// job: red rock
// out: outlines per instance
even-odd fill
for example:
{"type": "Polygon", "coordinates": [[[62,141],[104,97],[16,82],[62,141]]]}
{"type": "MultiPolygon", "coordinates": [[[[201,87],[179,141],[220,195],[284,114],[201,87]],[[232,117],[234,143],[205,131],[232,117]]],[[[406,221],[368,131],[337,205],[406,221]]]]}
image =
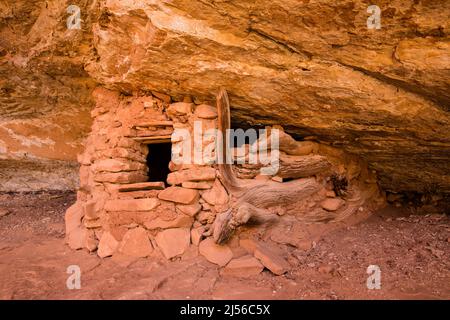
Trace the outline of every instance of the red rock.
{"type": "Polygon", "coordinates": [[[184,182],[189,181],[210,181],[215,179],[216,175],[216,169],[209,167],[205,167],[203,168],[197,168],[189,169],[173,172],[168,175],[167,182],[171,185],[178,185],[184,182]]]}
{"type": "Polygon", "coordinates": [[[128,200],[131,199],[153,198],[157,198],[158,194],[161,191],[157,190],[144,190],[142,191],[134,191],[122,192],[118,192],[117,195],[118,199],[128,200]]]}
{"type": "Polygon", "coordinates": [[[91,229],[98,228],[102,226],[102,223],[100,219],[83,219],[83,223],[86,228],[91,229]]]}
{"type": "Polygon", "coordinates": [[[217,300],[271,300],[276,297],[272,289],[268,286],[253,286],[240,279],[229,278],[229,280],[235,280],[233,281],[223,281],[217,282],[214,286],[212,294],[212,299],[217,300]]]}
{"type": "Polygon", "coordinates": [[[339,209],[345,202],[345,201],[339,198],[328,198],[321,202],[321,206],[324,210],[331,211],[335,211],[339,209]]]}
{"type": "Polygon", "coordinates": [[[328,265],[322,265],[318,267],[318,272],[322,273],[323,274],[329,274],[333,272],[333,267],[328,265]]]}
{"type": "Polygon", "coordinates": [[[145,169],[145,164],[137,162],[119,160],[115,159],[104,159],[106,160],[101,160],[96,162],[92,167],[95,172],[112,172],[133,171],[141,170],[145,169]]]}
{"type": "Polygon", "coordinates": [[[170,116],[177,116],[190,114],[192,113],[193,105],[192,103],[178,102],[176,103],[172,103],[167,109],[167,114],[170,116]]]}
{"type": "Polygon", "coordinates": [[[253,255],[258,245],[258,242],[252,239],[249,238],[245,239],[247,238],[241,239],[243,238],[239,239],[239,245],[247,251],[249,253],[253,255]]]}
{"type": "Polygon", "coordinates": [[[151,91],[152,95],[168,104],[171,102],[171,97],[169,95],[162,93],[154,91],[151,91]]]}
{"type": "Polygon", "coordinates": [[[271,178],[273,181],[282,183],[283,182],[283,178],[279,176],[275,176],[271,178]]]}
{"type": "Polygon", "coordinates": [[[202,211],[197,215],[196,220],[203,224],[210,223],[214,222],[216,215],[211,211],[202,211]]]}
{"type": "Polygon", "coordinates": [[[96,239],[95,232],[91,230],[88,230],[86,234],[85,241],[85,247],[89,250],[87,251],[92,252],[96,250],[98,246],[98,240],[96,239]]]}
{"type": "Polygon", "coordinates": [[[336,197],[336,195],[334,191],[332,190],[328,190],[330,191],[326,191],[326,197],[332,198],[336,197]]]}
{"type": "Polygon", "coordinates": [[[230,247],[233,253],[233,259],[235,259],[248,255],[248,251],[241,247],[230,247]]]}
{"type": "Polygon", "coordinates": [[[212,185],[206,182],[202,182],[184,181],[186,182],[182,182],[182,187],[186,188],[203,190],[208,189],[209,189],[213,186],[212,185]]]}
{"type": "Polygon", "coordinates": [[[81,226],[82,219],[84,214],[82,203],[77,201],[76,203],[67,209],[65,216],[65,221],[66,235],[70,234],[71,231],[81,226]]]}
{"type": "Polygon", "coordinates": [[[166,258],[169,259],[176,256],[184,253],[189,246],[190,242],[190,230],[187,228],[176,228],[174,229],[168,229],[160,232],[156,237],[156,242],[158,246],[161,250],[166,258]]]}
{"type": "Polygon", "coordinates": [[[259,274],[265,268],[255,257],[248,255],[235,259],[231,260],[222,271],[222,275],[234,276],[239,277],[250,277],[259,274]]]}
{"type": "Polygon", "coordinates": [[[188,189],[180,187],[169,187],[158,194],[158,199],[184,204],[192,204],[197,198],[198,200],[198,191],[194,189],[188,189]]]}
{"type": "Polygon", "coordinates": [[[202,240],[203,234],[205,231],[205,227],[203,226],[202,226],[195,228],[191,229],[191,241],[194,245],[198,246],[201,240],[202,240]]]}
{"type": "Polygon", "coordinates": [[[277,275],[281,275],[285,273],[290,267],[287,261],[283,258],[276,252],[267,248],[263,247],[262,245],[258,245],[254,252],[254,256],[268,269],[273,273],[277,275]]]}
{"type": "Polygon", "coordinates": [[[1,208],[0,209],[0,217],[2,217],[8,215],[10,213],[9,210],[1,208]]]}
{"type": "Polygon", "coordinates": [[[83,208],[85,217],[90,220],[97,219],[99,216],[100,206],[96,204],[99,203],[97,200],[90,200],[85,203],[83,208]]]}
{"type": "Polygon", "coordinates": [[[196,203],[189,205],[182,205],[180,204],[176,206],[176,210],[177,209],[185,214],[190,216],[193,217],[202,209],[202,206],[198,203],[196,201],[196,203]]]}
{"type": "Polygon", "coordinates": [[[102,152],[102,157],[109,157],[117,159],[125,159],[132,160],[137,162],[146,163],[146,159],[144,155],[137,151],[119,147],[120,148],[109,149],[102,152]]]}
{"type": "Polygon", "coordinates": [[[258,175],[253,179],[261,181],[267,181],[271,179],[271,176],[267,175],[258,175]]]}
{"type": "Polygon", "coordinates": [[[106,172],[104,173],[99,173],[95,174],[94,179],[97,182],[102,182],[119,183],[124,184],[129,183],[133,183],[144,182],[148,180],[148,176],[143,173],[139,172],[130,172],[110,173],[106,172]]]}
{"type": "Polygon", "coordinates": [[[163,182],[141,182],[143,183],[138,183],[122,185],[118,188],[118,191],[121,192],[142,191],[140,190],[163,190],[165,186],[163,182]]]}
{"type": "Polygon", "coordinates": [[[225,189],[222,185],[220,181],[216,179],[213,186],[210,190],[206,191],[202,194],[202,198],[207,202],[212,205],[223,205],[227,203],[228,203],[229,198],[228,194],[225,189]]]}
{"type": "Polygon", "coordinates": [[[233,254],[230,248],[226,245],[220,245],[216,244],[212,238],[208,238],[200,242],[199,247],[199,253],[204,256],[207,260],[220,266],[224,266],[233,258],[233,254]]]}
{"type": "Polygon", "coordinates": [[[117,248],[119,243],[113,236],[110,232],[106,231],[104,232],[103,232],[99,243],[97,253],[99,257],[104,258],[110,256],[115,252],[117,248]]]}
{"type": "Polygon", "coordinates": [[[169,220],[165,220],[159,217],[146,221],[144,223],[145,228],[149,230],[157,229],[180,228],[190,228],[192,225],[194,220],[193,217],[188,216],[184,214],[180,213],[175,219],[169,220]]]}
{"type": "Polygon", "coordinates": [[[313,242],[310,240],[300,240],[295,242],[295,246],[299,249],[305,251],[309,251],[313,246],[313,242]]]}
{"type": "Polygon", "coordinates": [[[183,254],[181,258],[182,261],[191,260],[196,258],[197,256],[198,258],[198,246],[190,245],[186,251],[183,254]]]}
{"type": "Polygon", "coordinates": [[[120,243],[117,250],[122,254],[134,257],[145,257],[149,256],[152,252],[153,248],[151,244],[146,230],[142,227],[138,227],[133,229],[128,230],[123,237],[122,241],[120,243]]]}
{"type": "Polygon", "coordinates": [[[205,119],[213,119],[217,118],[218,115],[217,110],[216,108],[209,105],[204,104],[200,104],[202,105],[197,106],[195,110],[194,114],[200,118],[205,119]]]}
{"type": "Polygon", "coordinates": [[[118,200],[110,200],[106,202],[105,206],[105,210],[110,212],[123,211],[149,211],[154,209],[160,205],[160,201],[156,198],[148,198],[144,199],[140,199],[118,200]]]}
{"type": "Polygon", "coordinates": [[[67,237],[67,242],[70,248],[74,250],[76,250],[81,249],[85,247],[85,242],[87,234],[87,229],[83,227],[80,226],[70,231],[67,237]]]}
{"type": "Polygon", "coordinates": [[[80,174],[80,188],[78,189],[85,191],[89,191],[91,187],[90,183],[91,179],[91,170],[90,166],[84,166],[83,164],[80,168],[79,172],[80,174]]]}

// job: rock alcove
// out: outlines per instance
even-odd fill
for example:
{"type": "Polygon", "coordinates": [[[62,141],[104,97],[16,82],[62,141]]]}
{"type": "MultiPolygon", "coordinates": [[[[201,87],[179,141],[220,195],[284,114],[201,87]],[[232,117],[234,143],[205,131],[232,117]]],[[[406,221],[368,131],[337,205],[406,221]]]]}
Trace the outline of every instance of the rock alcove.
{"type": "MultiPolygon", "coordinates": [[[[229,100],[225,90],[220,90],[215,106],[188,101],[169,103],[154,95],[141,95],[124,96],[116,92],[98,87],[94,92],[96,106],[92,111],[93,123],[84,152],[79,156],[80,168],[80,185],[76,202],[66,213],[66,238],[70,248],[94,251],[102,258],[118,254],[136,257],[145,257],[159,254],[170,260],[182,255],[191,247],[196,247],[208,260],[223,266],[232,258],[227,254],[216,256],[216,251],[226,250],[235,236],[248,234],[267,227],[282,228],[289,224],[293,231],[306,223],[336,223],[363,211],[367,213],[383,204],[384,198],[378,187],[376,177],[363,160],[328,145],[319,143],[311,139],[296,141],[279,126],[266,127],[263,135],[245,138],[233,148],[227,148],[226,136],[229,132],[231,120],[229,100]],[[260,152],[261,148],[270,155],[277,154],[277,171],[263,172],[273,163],[249,161],[255,151],[260,152]],[[192,162],[175,161],[174,156],[192,155],[192,162]],[[276,132],[278,146],[275,150],[272,138],[276,132]],[[231,157],[231,162],[224,161],[227,157],[231,157]],[[194,158],[199,151],[201,158],[194,158]]],[[[299,238],[294,233],[290,241],[295,245],[299,238]]]]}

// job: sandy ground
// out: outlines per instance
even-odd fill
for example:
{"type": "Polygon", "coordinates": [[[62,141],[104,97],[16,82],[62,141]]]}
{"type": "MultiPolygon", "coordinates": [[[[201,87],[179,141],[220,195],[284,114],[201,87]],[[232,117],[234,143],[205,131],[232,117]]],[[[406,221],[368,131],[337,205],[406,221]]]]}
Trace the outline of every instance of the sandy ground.
{"type": "Polygon", "coordinates": [[[247,279],[242,279],[220,276],[219,269],[200,256],[195,256],[195,248],[180,259],[169,263],[156,259],[129,260],[121,258],[109,258],[102,260],[85,251],[72,251],[64,243],[64,211],[76,200],[73,193],[44,192],[31,194],[0,193],[0,208],[10,213],[0,218],[0,299],[450,299],[450,218],[444,214],[412,215],[408,210],[389,207],[374,214],[362,223],[332,231],[316,242],[313,248],[307,251],[289,250],[289,261],[294,267],[284,276],[275,276],[266,270],[257,276],[247,279]],[[79,265],[81,270],[81,290],[69,290],[66,285],[67,269],[71,265],[79,265]],[[368,265],[379,265],[381,272],[381,290],[369,290],[366,285],[368,265]]]}

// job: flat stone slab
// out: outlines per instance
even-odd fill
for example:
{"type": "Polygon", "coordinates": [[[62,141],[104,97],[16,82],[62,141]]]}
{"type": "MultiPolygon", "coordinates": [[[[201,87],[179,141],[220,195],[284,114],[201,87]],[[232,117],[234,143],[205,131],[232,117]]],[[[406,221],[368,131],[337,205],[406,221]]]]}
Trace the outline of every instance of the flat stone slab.
{"type": "Polygon", "coordinates": [[[166,187],[165,186],[164,182],[142,182],[144,183],[139,183],[129,184],[123,185],[118,188],[119,192],[129,192],[133,191],[150,190],[162,190],[166,187]]]}
{"type": "Polygon", "coordinates": [[[133,229],[128,230],[123,237],[123,238],[118,247],[118,252],[128,256],[135,257],[145,257],[149,256],[152,252],[153,248],[151,244],[146,230],[142,227],[138,227],[133,229]]]}
{"type": "Polygon", "coordinates": [[[105,210],[110,212],[125,211],[149,211],[155,209],[159,204],[160,206],[160,201],[156,198],[148,198],[146,199],[139,199],[117,200],[110,200],[106,202],[105,206],[105,210]]]}
{"type": "Polygon", "coordinates": [[[190,216],[180,213],[175,219],[169,220],[165,220],[160,217],[157,217],[153,219],[144,222],[144,225],[146,229],[150,230],[157,229],[180,228],[185,227],[190,228],[194,222],[194,218],[190,216]]]}
{"type": "Polygon", "coordinates": [[[170,187],[166,189],[161,191],[158,195],[158,199],[184,204],[191,204],[197,199],[199,194],[198,190],[179,187],[170,187]]]}
{"type": "Polygon", "coordinates": [[[264,267],[255,257],[249,255],[245,256],[231,260],[222,271],[222,275],[228,276],[243,277],[249,277],[257,275],[263,271],[264,267]]]}
{"type": "Polygon", "coordinates": [[[216,108],[209,105],[203,104],[196,106],[196,108],[194,114],[200,118],[205,119],[214,119],[218,117],[218,113],[216,108]]]}
{"type": "Polygon", "coordinates": [[[175,228],[162,231],[156,235],[156,242],[158,246],[161,250],[164,255],[167,259],[183,254],[190,245],[190,230],[187,228],[175,228]]]}
{"type": "Polygon", "coordinates": [[[203,168],[196,168],[173,172],[168,175],[167,182],[171,185],[178,185],[184,182],[189,181],[210,181],[215,179],[216,175],[216,169],[209,167],[203,168]]]}
{"type": "Polygon", "coordinates": [[[199,247],[199,253],[204,256],[207,260],[220,266],[224,266],[233,258],[233,254],[230,248],[226,245],[220,245],[216,244],[212,238],[208,238],[200,242],[199,247]]]}
{"type": "Polygon", "coordinates": [[[193,203],[195,204],[188,205],[184,205],[180,204],[176,206],[177,209],[183,213],[192,217],[194,217],[202,208],[202,206],[198,203],[193,203]]]}
{"type": "Polygon", "coordinates": [[[328,198],[321,202],[321,206],[324,210],[331,211],[335,211],[342,207],[344,205],[345,201],[339,198],[328,198]]]}
{"type": "Polygon", "coordinates": [[[99,243],[97,253],[99,257],[104,258],[112,255],[116,250],[119,243],[110,232],[106,231],[102,233],[102,235],[99,243]]]}
{"type": "Polygon", "coordinates": [[[207,182],[198,182],[190,181],[186,181],[182,183],[182,187],[186,188],[195,189],[204,190],[212,188],[212,184],[211,184],[207,182]]]}
{"type": "Polygon", "coordinates": [[[277,275],[281,275],[288,271],[290,267],[287,261],[276,252],[267,248],[258,245],[254,252],[254,256],[268,269],[273,273],[277,275]]]}

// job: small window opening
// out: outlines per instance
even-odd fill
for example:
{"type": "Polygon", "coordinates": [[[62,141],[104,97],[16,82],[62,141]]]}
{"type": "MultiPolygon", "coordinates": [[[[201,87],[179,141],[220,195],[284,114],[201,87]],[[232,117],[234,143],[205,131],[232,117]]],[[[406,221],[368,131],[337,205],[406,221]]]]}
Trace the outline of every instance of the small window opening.
{"type": "Polygon", "coordinates": [[[160,181],[164,182],[167,188],[167,177],[170,172],[169,167],[169,163],[171,160],[171,153],[172,143],[160,143],[156,144],[148,144],[149,152],[147,158],[148,174],[149,178],[148,182],[156,182],[160,181]]]}

